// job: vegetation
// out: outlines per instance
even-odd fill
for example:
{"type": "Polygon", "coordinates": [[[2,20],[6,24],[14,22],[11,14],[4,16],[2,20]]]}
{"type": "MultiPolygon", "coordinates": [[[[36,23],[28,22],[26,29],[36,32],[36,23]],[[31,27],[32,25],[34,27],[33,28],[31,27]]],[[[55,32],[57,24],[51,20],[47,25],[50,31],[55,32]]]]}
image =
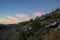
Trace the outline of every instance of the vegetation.
{"type": "MultiPolygon", "coordinates": [[[[9,30],[3,30],[3,32],[0,33],[2,39],[1,40],[4,38],[2,37],[4,35],[4,37],[6,37],[5,39],[8,39],[9,40],[11,39],[11,40],[14,40],[17,39],[17,40],[60,40],[60,29],[57,29],[57,28],[56,29],[49,29],[49,28],[48,29],[43,29],[43,31],[39,33],[38,31],[39,31],[39,29],[41,29],[41,28],[45,28],[45,25],[47,25],[50,24],[52,22],[56,21],[59,22],[59,25],[60,25],[60,9],[57,8],[57,9],[49,13],[49,14],[44,15],[40,17],[37,17],[33,20],[32,18],[31,20],[28,21],[25,21],[25,22],[21,22],[17,24],[13,24],[10,27],[7,24],[6,27],[5,27],[5,25],[3,25],[4,27],[0,27],[0,29],[2,29],[5,28],[9,30]],[[28,27],[30,27],[31,26],[32,27],[32,30],[30,30],[30,31],[28,30],[28,27]],[[37,34],[40,34],[36,38],[32,37],[33,36],[35,35],[36,36],[37,34]],[[25,36],[28,34],[30,35],[29,37],[26,38],[25,36]],[[30,22],[31,24],[29,24],[30,22]],[[26,26],[28,26],[27,28],[26,26]],[[26,29],[26,31],[24,31],[26,29]],[[5,34],[7,34],[6,36],[5,34]],[[10,36],[10,38],[8,38],[10,36]],[[33,33],[36,33],[36,34],[33,33]],[[53,30],[51,31],[51,30],[53,30]],[[28,32],[30,32],[28,33],[28,32]],[[30,35],[30,34],[32,34],[30,35]],[[15,36],[15,35],[17,35],[15,36]],[[33,35],[31,36],[31,35],[33,35]],[[28,24],[29,24],[29,25],[28,24]],[[7,28],[6,27],[7,27],[7,28]],[[20,28],[20,29],[19,28],[20,28]],[[56,30],[57,29],[57,30],[56,30]],[[16,31],[17,30],[17,31],[16,31]],[[27,34],[26,33],[27,33],[27,34]],[[30,33],[30,34],[29,34],[30,33]],[[18,38],[17,38],[18,37],[18,38]],[[13,39],[12,39],[13,38],[13,39]],[[55,38],[55,39],[54,39],[55,38]]],[[[1,32],[2,30],[0,30],[1,32]]],[[[60,27],[60,26],[59,27],[60,27]]]]}

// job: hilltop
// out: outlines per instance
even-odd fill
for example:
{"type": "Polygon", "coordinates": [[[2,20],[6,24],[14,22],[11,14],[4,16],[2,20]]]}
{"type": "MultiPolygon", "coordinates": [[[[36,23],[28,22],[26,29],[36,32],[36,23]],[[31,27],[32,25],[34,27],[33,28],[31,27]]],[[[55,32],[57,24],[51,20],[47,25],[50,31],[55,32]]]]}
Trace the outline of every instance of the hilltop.
{"type": "MultiPolygon", "coordinates": [[[[4,27],[2,27],[2,30],[0,30],[0,40],[60,40],[60,9],[58,8],[56,10],[54,10],[51,12],[50,13],[47,13],[45,15],[42,15],[41,17],[37,17],[33,20],[32,18],[31,20],[28,21],[25,21],[25,22],[21,22],[17,24],[10,24],[10,25],[1,25],[4,26],[4,27]],[[6,28],[5,27],[6,27],[6,28]],[[5,29],[4,29],[5,28],[5,29]]],[[[1,27],[0,28],[1,28],[1,27]]]]}

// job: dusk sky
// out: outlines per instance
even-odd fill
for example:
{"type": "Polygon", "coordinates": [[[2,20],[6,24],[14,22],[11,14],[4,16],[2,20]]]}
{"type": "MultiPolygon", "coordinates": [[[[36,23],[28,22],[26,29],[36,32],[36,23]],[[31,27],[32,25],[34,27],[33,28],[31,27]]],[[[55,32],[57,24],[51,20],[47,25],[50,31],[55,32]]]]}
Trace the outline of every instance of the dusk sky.
{"type": "Polygon", "coordinates": [[[0,0],[0,24],[11,24],[20,22],[24,21],[28,21],[29,19],[34,18],[37,16],[40,16],[38,17],[42,16],[42,14],[48,13],[52,11],[52,9],[55,9],[59,7],[60,9],[60,0],[0,0]]]}

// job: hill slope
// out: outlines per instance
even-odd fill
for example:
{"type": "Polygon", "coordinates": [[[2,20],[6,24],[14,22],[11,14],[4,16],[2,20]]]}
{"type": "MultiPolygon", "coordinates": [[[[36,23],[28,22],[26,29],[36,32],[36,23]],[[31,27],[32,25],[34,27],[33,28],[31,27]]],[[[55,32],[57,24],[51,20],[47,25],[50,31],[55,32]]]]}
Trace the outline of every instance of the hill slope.
{"type": "Polygon", "coordinates": [[[30,21],[23,22],[16,24],[15,24],[12,26],[10,28],[10,25],[8,29],[8,27],[4,29],[3,30],[3,26],[1,31],[0,29],[0,40],[60,40],[60,9],[57,9],[53,11],[48,14],[44,15],[41,17],[37,17],[33,20],[32,18],[30,21]]]}

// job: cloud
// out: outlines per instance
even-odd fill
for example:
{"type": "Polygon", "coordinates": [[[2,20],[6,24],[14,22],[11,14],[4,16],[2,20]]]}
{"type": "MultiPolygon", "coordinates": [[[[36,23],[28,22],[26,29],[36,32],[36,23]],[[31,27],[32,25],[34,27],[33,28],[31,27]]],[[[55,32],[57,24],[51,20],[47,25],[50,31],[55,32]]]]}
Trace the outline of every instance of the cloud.
{"type": "Polygon", "coordinates": [[[34,15],[34,17],[41,17],[42,15],[43,14],[39,12],[35,12],[34,15]]]}
{"type": "Polygon", "coordinates": [[[30,16],[26,14],[16,14],[14,18],[14,16],[7,16],[7,18],[18,23],[19,22],[28,21],[32,18],[28,17],[30,16]]]}
{"type": "Polygon", "coordinates": [[[21,22],[25,21],[29,21],[31,18],[31,17],[34,18],[38,16],[39,17],[43,16],[42,15],[42,13],[40,12],[35,12],[33,16],[30,17],[30,16],[26,14],[16,14],[14,18],[14,16],[8,16],[5,18],[0,18],[0,23],[5,24],[11,24],[21,22]],[[7,19],[6,20],[6,18],[7,18],[7,19]]]}
{"type": "Polygon", "coordinates": [[[11,20],[6,20],[7,22],[12,24],[15,23],[11,20]]]}
{"type": "Polygon", "coordinates": [[[15,15],[21,19],[19,20],[25,20],[26,21],[30,20],[30,19],[29,15],[25,14],[17,14],[15,15]]]}
{"type": "Polygon", "coordinates": [[[8,20],[4,18],[0,18],[0,24],[12,24],[15,23],[10,20],[8,20]]]}
{"type": "Polygon", "coordinates": [[[17,22],[19,21],[19,18],[11,16],[8,16],[6,17],[17,22]]]}

